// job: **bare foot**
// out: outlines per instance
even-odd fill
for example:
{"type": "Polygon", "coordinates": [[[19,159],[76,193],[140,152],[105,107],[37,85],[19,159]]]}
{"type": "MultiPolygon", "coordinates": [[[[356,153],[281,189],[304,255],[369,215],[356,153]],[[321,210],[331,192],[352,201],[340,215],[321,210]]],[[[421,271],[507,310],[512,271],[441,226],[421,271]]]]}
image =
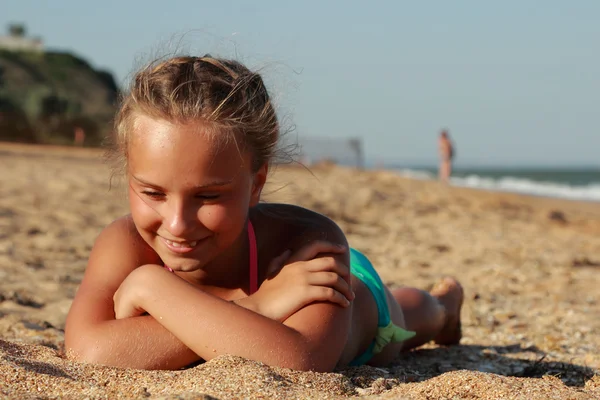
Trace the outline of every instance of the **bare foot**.
{"type": "Polygon", "coordinates": [[[446,309],[446,321],[444,326],[438,335],[434,338],[435,344],[446,345],[451,345],[458,344],[462,336],[460,314],[464,297],[464,292],[462,287],[456,279],[450,277],[446,277],[436,284],[430,292],[446,309]]]}

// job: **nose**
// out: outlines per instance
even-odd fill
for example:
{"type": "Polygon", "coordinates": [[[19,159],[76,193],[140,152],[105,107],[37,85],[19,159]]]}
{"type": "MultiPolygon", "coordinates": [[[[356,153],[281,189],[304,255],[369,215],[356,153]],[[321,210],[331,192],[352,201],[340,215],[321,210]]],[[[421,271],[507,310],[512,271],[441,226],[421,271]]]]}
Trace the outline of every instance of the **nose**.
{"type": "Polygon", "coordinates": [[[168,215],[164,219],[164,223],[168,231],[175,238],[186,238],[196,227],[198,223],[196,210],[194,208],[182,201],[177,200],[169,204],[169,210],[168,215]]]}

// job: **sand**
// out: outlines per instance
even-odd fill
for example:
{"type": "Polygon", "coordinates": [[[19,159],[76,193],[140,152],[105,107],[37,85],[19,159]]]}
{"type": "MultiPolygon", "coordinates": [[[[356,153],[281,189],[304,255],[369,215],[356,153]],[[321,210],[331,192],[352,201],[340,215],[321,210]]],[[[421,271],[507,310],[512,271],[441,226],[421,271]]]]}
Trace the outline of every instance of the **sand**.
{"type": "Polygon", "coordinates": [[[141,371],[86,365],[64,359],[64,319],[80,282],[94,238],[107,223],[127,212],[125,194],[118,186],[109,192],[109,172],[98,151],[0,144],[0,398],[220,398],[251,398],[480,399],[579,399],[600,398],[600,290],[600,203],[586,203],[455,188],[432,182],[406,179],[388,171],[361,171],[334,166],[315,166],[311,172],[301,168],[278,167],[267,189],[267,200],[289,202],[312,208],[333,218],[347,233],[351,245],[367,253],[388,285],[408,285],[428,288],[444,275],[458,276],[467,291],[463,316],[464,338],[461,346],[446,348],[431,344],[401,356],[388,368],[351,368],[330,373],[300,372],[271,367],[234,356],[224,356],[184,371],[141,371]]]}

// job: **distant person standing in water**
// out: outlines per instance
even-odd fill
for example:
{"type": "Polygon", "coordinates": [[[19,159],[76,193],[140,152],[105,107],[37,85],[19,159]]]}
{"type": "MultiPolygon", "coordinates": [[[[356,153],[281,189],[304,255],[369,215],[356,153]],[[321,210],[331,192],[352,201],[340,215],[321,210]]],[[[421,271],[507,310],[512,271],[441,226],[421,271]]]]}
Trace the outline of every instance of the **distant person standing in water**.
{"type": "Polygon", "coordinates": [[[447,130],[442,130],[438,142],[440,158],[439,173],[439,178],[442,182],[447,183],[452,172],[452,161],[454,157],[454,147],[451,141],[447,130]]]}

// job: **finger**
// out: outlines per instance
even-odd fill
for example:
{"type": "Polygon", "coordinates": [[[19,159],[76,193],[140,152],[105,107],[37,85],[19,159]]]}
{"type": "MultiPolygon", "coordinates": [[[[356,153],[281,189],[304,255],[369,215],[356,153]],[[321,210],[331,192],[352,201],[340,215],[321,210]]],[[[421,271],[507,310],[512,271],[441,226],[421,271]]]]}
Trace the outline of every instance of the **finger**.
{"type": "Polygon", "coordinates": [[[120,309],[115,309],[115,319],[121,319],[123,318],[123,314],[120,309]]]}
{"type": "Polygon", "coordinates": [[[339,305],[343,307],[347,307],[350,305],[350,301],[343,295],[339,292],[330,287],[316,286],[312,286],[311,289],[311,297],[315,299],[314,301],[321,301],[330,302],[339,305]]]}
{"type": "Polygon", "coordinates": [[[291,253],[291,249],[290,251],[289,249],[285,251],[280,255],[276,257],[269,263],[267,275],[270,276],[279,270],[281,267],[289,257],[291,253]]]}
{"type": "Polygon", "coordinates": [[[328,271],[333,272],[344,278],[345,280],[350,281],[350,269],[345,263],[334,257],[330,256],[323,256],[305,262],[305,267],[308,271],[313,272],[328,271]]]}
{"type": "Polygon", "coordinates": [[[290,256],[289,263],[301,261],[307,261],[315,258],[318,254],[323,253],[329,253],[342,254],[348,250],[346,246],[325,241],[314,241],[304,246],[299,249],[290,256]]]}
{"type": "Polygon", "coordinates": [[[330,272],[320,272],[318,273],[313,273],[309,276],[307,280],[308,284],[314,286],[329,287],[335,290],[343,295],[347,299],[351,301],[356,297],[349,283],[336,273],[330,272]]]}

